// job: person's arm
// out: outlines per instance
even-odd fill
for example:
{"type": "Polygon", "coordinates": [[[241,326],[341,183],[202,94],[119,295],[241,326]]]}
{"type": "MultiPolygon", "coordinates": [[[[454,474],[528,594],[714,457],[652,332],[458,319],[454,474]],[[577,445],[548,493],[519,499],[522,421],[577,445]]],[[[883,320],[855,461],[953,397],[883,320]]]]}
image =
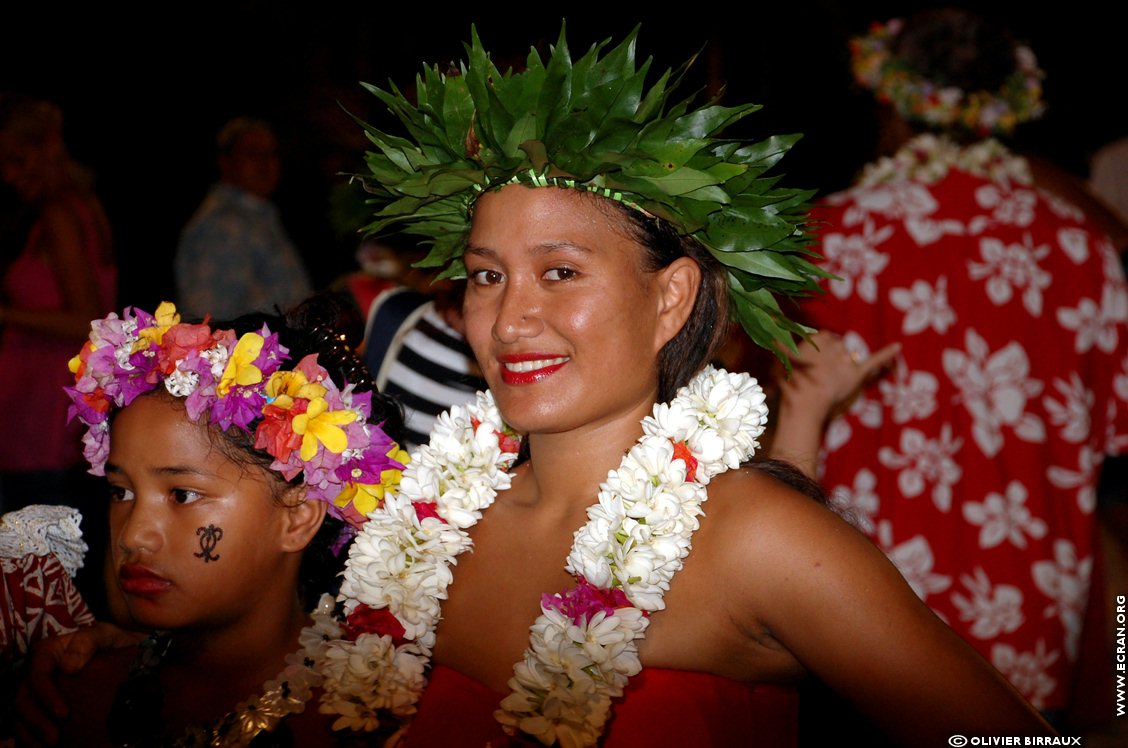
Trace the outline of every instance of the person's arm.
{"type": "Polygon", "coordinates": [[[42,230],[40,242],[59,289],[62,303],[59,309],[24,309],[16,307],[3,307],[0,311],[0,322],[54,337],[82,340],[89,332],[90,321],[107,311],[102,309],[80,222],[73,209],[62,203],[53,203],[44,207],[40,221],[42,230]]]}
{"type": "Polygon", "coordinates": [[[893,362],[900,351],[900,343],[887,345],[866,358],[859,357],[848,350],[841,336],[823,331],[800,343],[798,355],[792,357],[792,369],[789,376],[780,370],[776,375],[779,397],[770,444],[770,457],[789,461],[813,479],[817,479],[818,456],[826,424],[850,405],[866,383],[886,370],[893,362]]]}
{"type": "Polygon", "coordinates": [[[45,638],[33,644],[28,654],[28,670],[18,689],[16,697],[17,731],[18,745],[30,747],[56,745],[60,736],[60,726],[70,713],[70,708],[63,696],[57,681],[60,675],[78,673],[100,651],[134,646],[143,638],[144,634],[124,629],[107,622],[98,622],[68,634],[45,638]]]}
{"type": "Polygon", "coordinates": [[[734,619],[749,622],[748,630],[767,629],[806,669],[853,704],[873,723],[904,746],[944,746],[951,735],[988,735],[1001,736],[1052,735],[1054,731],[999,673],[920,601],[887,557],[859,532],[824,507],[766,478],[744,481],[749,505],[754,505],[749,524],[731,538],[730,568],[724,572],[725,581],[737,586],[735,600],[747,608],[734,611],[734,619]]]}

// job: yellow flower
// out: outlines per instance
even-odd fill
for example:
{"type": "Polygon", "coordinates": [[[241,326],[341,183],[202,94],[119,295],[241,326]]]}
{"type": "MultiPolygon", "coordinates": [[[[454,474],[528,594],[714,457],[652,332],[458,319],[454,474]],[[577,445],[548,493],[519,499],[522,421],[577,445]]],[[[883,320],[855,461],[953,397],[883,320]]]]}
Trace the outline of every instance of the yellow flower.
{"type": "Polygon", "coordinates": [[[347,436],[339,426],[353,422],[356,418],[356,413],[350,410],[329,411],[327,400],[318,396],[310,401],[307,411],[293,418],[292,427],[295,433],[303,435],[300,457],[304,461],[309,461],[316,454],[319,442],[336,455],[341,453],[348,447],[347,436]]]}
{"type": "Polygon", "coordinates": [[[384,485],[356,483],[349,483],[334,500],[334,505],[344,509],[351,501],[356,511],[365,516],[382,504],[385,491],[384,485]]]}
{"type": "Polygon", "coordinates": [[[242,336],[231,353],[227,365],[220,381],[217,385],[216,391],[219,396],[226,396],[234,384],[245,385],[257,384],[262,381],[262,371],[252,363],[258,358],[264,343],[264,338],[256,333],[247,333],[242,336]]]}
{"type": "Polygon", "coordinates": [[[272,404],[286,410],[292,408],[295,399],[313,400],[322,396],[328,391],[323,385],[316,383],[310,383],[302,371],[278,371],[272,374],[265,387],[265,391],[272,404]]]}
{"type": "Polygon", "coordinates": [[[180,323],[180,317],[173,303],[165,301],[159,305],[154,315],[154,326],[138,330],[138,340],[133,347],[134,352],[147,349],[151,346],[160,346],[164,333],[170,328],[180,323]]]}
{"type": "Polygon", "coordinates": [[[408,452],[400,447],[397,443],[393,442],[392,447],[386,452],[386,456],[405,466],[409,464],[410,460],[410,456],[408,452]]]}

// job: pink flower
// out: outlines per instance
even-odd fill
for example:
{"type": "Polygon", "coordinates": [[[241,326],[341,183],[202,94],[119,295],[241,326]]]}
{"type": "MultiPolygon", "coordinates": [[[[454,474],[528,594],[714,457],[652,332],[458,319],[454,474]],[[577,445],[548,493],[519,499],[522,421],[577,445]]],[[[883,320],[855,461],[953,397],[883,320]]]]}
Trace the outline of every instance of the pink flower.
{"type": "Polygon", "coordinates": [[[578,625],[585,620],[589,621],[597,612],[603,612],[608,615],[614,615],[616,608],[633,607],[624,592],[616,587],[608,590],[599,589],[580,576],[575,588],[554,595],[548,594],[542,595],[542,609],[553,609],[565,615],[578,625]]]}
{"type": "Polygon", "coordinates": [[[442,520],[440,516],[437,512],[437,505],[433,502],[415,501],[412,505],[420,522],[429,517],[433,517],[442,520]]]}

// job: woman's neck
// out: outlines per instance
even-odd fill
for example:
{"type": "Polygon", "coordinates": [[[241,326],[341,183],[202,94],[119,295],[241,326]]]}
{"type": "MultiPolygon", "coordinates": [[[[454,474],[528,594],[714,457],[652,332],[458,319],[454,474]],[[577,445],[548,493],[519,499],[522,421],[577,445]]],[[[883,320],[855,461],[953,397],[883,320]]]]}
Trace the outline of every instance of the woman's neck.
{"type": "Polygon", "coordinates": [[[237,624],[177,630],[172,633],[172,642],[165,666],[188,682],[199,679],[227,685],[238,694],[237,700],[245,699],[267,680],[275,677],[283,668],[285,655],[297,650],[300,631],[307,621],[296,596],[286,606],[260,606],[258,611],[241,619],[237,624]]]}
{"type": "Polygon", "coordinates": [[[579,429],[562,433],[532,434],[527,437],[530,457],[525,478],[527,489],[513,496],[514,501],[567,516],[578,507],[585,508],[595,502],[599,484],[605,480],[609,471],[617,467],[625,454],[642,434],[641,421],[653,409],[653,400],[649,399],[621,416],[579,429]]]}

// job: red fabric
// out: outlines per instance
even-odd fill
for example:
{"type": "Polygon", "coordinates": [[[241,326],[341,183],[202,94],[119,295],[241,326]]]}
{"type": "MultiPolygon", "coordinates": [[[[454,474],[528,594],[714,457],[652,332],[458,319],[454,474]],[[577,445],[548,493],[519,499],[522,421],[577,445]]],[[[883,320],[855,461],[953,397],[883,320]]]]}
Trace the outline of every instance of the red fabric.
{"type": "Polygon", "coordinates": [[[906,179],[860,187],[832,197],[812,215],[822,228],[823,267],[840,277],[827,283],[827,294],[804,305],[811,325],[845,334],[847,344],[864,353],[898,340],[904,347],[897,369],[869,387],[848,413],[829,425],[824,446],[823,481],[832,496],[889,555],[925,602],[1007,676],[1037,708],[1064,707],[1078,648],[1093,559],[1095,487],[1103,455],[1128,451],[1128,299],[1120,262],[1108,241],[1074,208],[1026,186],[988,180],[955,170],[932,186],[906,179]]]}
{"type": "MultiPolygon", "coordinates": [[[[765,685],[753,686],[710,674],[647,667],[631,679],[623,697],[615,701],[612,720],[601,742],[602,748],[653,748],[657,746],[703,747],[791,748],[797,744],[798,695],[793,688],[765,685]]],[[[493,745],[504,746],[508,740],[492,716],[504,696],[455,670],[437,664],[432,671],[429,685],[419,702],[419,710],[411,726],[404,748],[428,748],[493,745]]]]}
{"type": "Polygon", "coordinates": [[[44,556],[30,554],[18,559],[0,558],[0,592],[2,599],[0,610],[0,656],[10,658],[26,653],[30,644],[48,636],[67,633],[94,622],[94,618],[62,565],[54,555],[44,556]]]}

